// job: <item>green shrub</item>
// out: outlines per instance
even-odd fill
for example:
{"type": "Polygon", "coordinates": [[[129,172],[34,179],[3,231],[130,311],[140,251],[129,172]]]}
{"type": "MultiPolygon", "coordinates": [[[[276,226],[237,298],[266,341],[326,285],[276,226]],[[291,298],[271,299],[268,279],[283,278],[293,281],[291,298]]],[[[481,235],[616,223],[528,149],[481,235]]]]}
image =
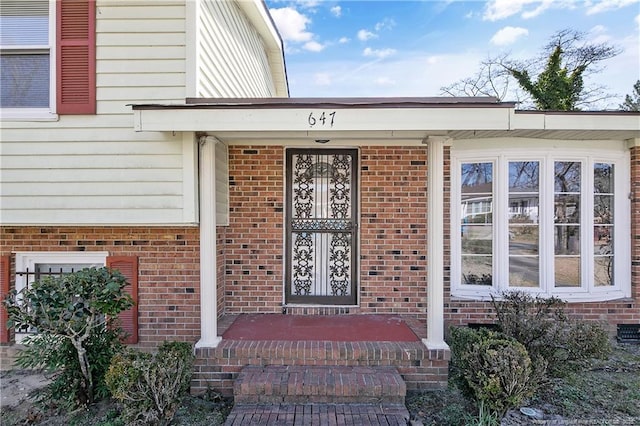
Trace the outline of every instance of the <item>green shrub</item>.
{"type": "Polygon", "coordinates": [[[114,398],[120,401],[124,405],[123,416],[126,424],[145,425],[168,425],[172,420],[184,394],[188,392],[190,385],[194,358],[191,345],[184,342],[165,342],[159,348],[157,354],[153,355],[135,350],[130,350],[123,354],[114,356],[105,378],[108,387],[114,398]]]}
{"type": "MultiPolygon", "coordinates": [[[[23,369],[43,368],[47,371],[54,373],[52,381],[37,394],[36,402],[49,406],[57,406],[66,410],[70,410],[87,403],[85,391],[80,384],[84,378],[79,367],[77,352],[72,343],[67,339],[57,338],[47,334],[36,334],[24,338],[25,349],[19,352],[16,361],[16,365],[23,369]]],[[[120,341],[121,334],[119,329],[94,329],[85,345],[87,349],[87,356],[93,378],[93,395],[96,400],[107,398],[110,394],[105,382],[104,378],[113,356],[122,351],[123,347],[120,341]]]]}
{"type": "Polygon", "coordinates": [[[470,370],[469,359],[466,355],[474,346],[493,335],[489,330],[482,328],[476,330],[465,327],[451,327],[449,335],[449,344],[451,352],[451,359],[449,365],[449,379],[461,392],[467,398],[473,400],[474,396],[473,390],[469,385],[467,378],[468,373],[470,370]]]}
{"type": "Polygon", "coordinates": [[[548,372],[553,376],[561,376],[576,369],[592,358],[604,358],[610,353],[611,348],[607,332],[600,324],[569,320],[564,312],[565,302],[555,297],[549,298],[535,297],[527,293],[518,291],[504,293],[501,301],[492,297],[492,304],[496,312],[498,324],[501,332],[523,344],[532,360],[544,359],[548,365],[548,372]]]}
{"type": "Polygon", "coordinates": [[[534,394],[544,374],[545,362],[533,364],[524,346],[515,340],[504,335],[486,330],[474,330],[466,328],[453,328],[451,332],[452,368],[452,378],[466,396],[480,404],[494,414],[501,416],[509,409],[517,406],[534,394]]]}
{"type": "Polygon", "coordinates": [[[60,374],[54,382],[51,394],[55,399],[64,398],[70,407],[93,403],[96,397],[104,396],[103,376],[112,354],[119,350],[119,330],[117,326],[117,315],[133,305],[132,298],[123,290],[127,284],[124,276],[117,271],[106,268],[87,268],[79,271],[59,276],[46,276],[18,292],[12,290],[4,302],[9,316],[8,326],[21,330],[37,330],[37,336],[27,339],[23,342],[27,347],[17,362],[25,368],[43,367],[52,370],[60,370],[60,374]]]}

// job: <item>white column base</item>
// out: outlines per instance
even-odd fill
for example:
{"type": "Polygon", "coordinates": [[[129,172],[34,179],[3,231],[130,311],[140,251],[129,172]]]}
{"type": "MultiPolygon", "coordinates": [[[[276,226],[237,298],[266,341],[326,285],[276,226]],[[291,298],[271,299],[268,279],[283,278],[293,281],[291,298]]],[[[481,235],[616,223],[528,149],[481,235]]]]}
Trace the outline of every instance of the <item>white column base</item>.
{"type": "Polygon", "coordinates": [[[206,348],[216,348],[222,340],[222,337],[218,336],[217,335],[213,341],[206,341],[202,339],[198,341],[195,345],[195,349],[206,348]]]}
{"type": "Polygon", "coordinates": [[[422,339],[422,343],[430,350],[450,350],[450,348],[446,342],[444,341],[431,341],[428,339],[422,339]]]}

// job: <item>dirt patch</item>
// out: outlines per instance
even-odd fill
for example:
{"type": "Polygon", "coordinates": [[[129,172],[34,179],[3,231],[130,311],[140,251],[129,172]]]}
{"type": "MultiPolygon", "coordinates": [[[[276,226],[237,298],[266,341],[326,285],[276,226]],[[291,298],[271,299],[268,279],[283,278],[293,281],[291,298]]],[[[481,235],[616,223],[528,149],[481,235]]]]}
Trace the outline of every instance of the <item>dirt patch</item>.
{"type": "MultiPolygon", "coordinates": [[[[71,424],[78,426],[102,425],[125,426],[119,417],[121,412],[120,404],[112,400],[103,400],[86,408],[82,408],[70,413],[62,413],[52,408],[44,408],[35,403],[33,397],[52,380],[48,375],[38,371],[28,370],[10,370],[0,372],[0,425],[5,426],[18,425],[67,426],[71,424]]],[[[178,425],[207,426],[223,425],[232,405],[230,401],[212,392],[197,396],[186,396],[176,414],[172,424],[178,425]]]]}
{"type": "Polygon", "coordinates": [[[9,370],[0,372],[0,390],[1,396],[0,407],[5,408],[14,408],[25,403],[33,392],[46,386],[51,381],[46,375],[38,371],[26,370],[9,370]]]}

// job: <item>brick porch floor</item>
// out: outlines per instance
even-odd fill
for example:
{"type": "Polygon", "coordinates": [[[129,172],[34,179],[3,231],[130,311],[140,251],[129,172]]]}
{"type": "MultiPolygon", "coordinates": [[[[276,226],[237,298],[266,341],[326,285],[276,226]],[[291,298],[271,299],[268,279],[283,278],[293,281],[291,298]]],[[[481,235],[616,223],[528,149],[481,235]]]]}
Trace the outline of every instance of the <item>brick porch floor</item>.
{"type": "MultiPolygon", "coordinates": [[[[444,350],[429,350],[421,341],[403,342],[371,341],[278,340],[231,340],[223,339],[216,348],[200,348],[196,350],[196,359],[192,384],[192,392],[196,394],[211,389],[215,390],[226,396],[233,396],[233,386],[235,380],[245,366],[267,366],[271,365],[300,366],[390,366],[396,368],[405,382],[408,390],[429,389],[442,388],[446,386],[448,370],[449,352],[444,350]]],[[[426,337],[426,325],[416,317],[401,317],[420,339],[426,337]]],[[[218,334],[222,336],[236,317],[231,315],[220,318],[218,334]]],[[[344,315],[344,322],[349,321],[349,315],[344,315]]]]}

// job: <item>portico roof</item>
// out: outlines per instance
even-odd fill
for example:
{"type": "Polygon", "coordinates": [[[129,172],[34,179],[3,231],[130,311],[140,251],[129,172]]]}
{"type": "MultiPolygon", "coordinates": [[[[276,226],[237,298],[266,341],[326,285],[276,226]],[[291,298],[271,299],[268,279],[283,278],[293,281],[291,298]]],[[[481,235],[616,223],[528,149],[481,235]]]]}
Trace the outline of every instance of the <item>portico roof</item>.
{"type": "Polygon", "coordinates": [[[404,98],[254,98],[214,99],[188,98],[184,104],[133,104],[136,131],[189,131],[205,133],[228,141],[245,140],[279,141],[297,139],[365,139],[369,141],[382,140],[397,142],[420,142],[432,137],[464,139],[507,137],[522,137],[573,140],[631,140],[640,138],[640,113],[617,111],[592,112],[574,111],[567,112],[547,111],[517,111],[513,102],[500,102],[490,97],[441,97],[429,98],[408,97],[404,98]]]}

